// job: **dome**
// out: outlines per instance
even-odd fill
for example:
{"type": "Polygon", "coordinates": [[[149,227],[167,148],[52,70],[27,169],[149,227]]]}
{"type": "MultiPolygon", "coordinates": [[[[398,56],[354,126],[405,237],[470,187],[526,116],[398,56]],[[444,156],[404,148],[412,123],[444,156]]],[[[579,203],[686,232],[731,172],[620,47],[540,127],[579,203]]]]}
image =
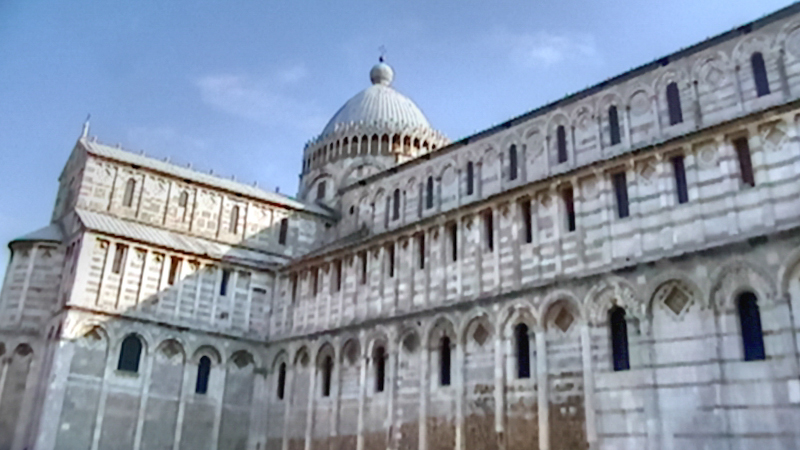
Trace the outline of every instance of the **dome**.
{"type": "Polygon", "coordinates": [[[412,100],[396,91],[391,85],[395,73],[388,64],[381,62],[372,67],[370,74],[370,78],[373,84],[357,94],[344,104],[334,115],[325,127],[320,136],[322,138],[334,132],[341,127],[357,124],[370,125],[383,125],[388,127],[387,131],[400,131],[408,129],[425,128],[431,128],[428,121],[422,112],[412,100]]]}

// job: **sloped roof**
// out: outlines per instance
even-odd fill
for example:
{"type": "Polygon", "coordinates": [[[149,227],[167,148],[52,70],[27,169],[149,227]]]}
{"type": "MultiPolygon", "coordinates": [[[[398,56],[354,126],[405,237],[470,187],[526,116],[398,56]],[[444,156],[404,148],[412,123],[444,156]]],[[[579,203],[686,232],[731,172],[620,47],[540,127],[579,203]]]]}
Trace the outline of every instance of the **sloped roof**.
{"type": "Polygon", "coordinates": [[[304,203],[284,195],[264,190],[254,186],[200,172],[153,158],[106,145],[82,137],[79,141],[89,154],[121,162],[146,168],[157,172],[239,194],[249,197],[297,210],[304,211],[328,217],[331,215],[329,211],[317,205],[304,203]]]}
{"type": "Polygon", "coordinates": [[[12,240],[9,244],[16,242],[32,241],[49,242],[57,242],[59,243],[63,241],[64,236],[60,226],[56,223],[51,223],[51,224],[30,233],[24,235],[12,240]]]}

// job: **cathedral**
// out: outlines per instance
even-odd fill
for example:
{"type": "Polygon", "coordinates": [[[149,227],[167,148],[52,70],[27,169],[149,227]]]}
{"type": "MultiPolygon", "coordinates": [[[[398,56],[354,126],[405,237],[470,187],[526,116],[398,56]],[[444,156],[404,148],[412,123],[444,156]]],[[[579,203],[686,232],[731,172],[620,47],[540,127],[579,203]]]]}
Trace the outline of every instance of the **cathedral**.
{"type": "Polygon", "coordinates": [[[0,450],[789,450],[800,446],[800,6],[796,4],[454,142],[430,124],[418,105],[392,87],[395,70],[382,60],[369,71],[369,84],[343,105],[304,147],[298,194],[293,198],[104,144],[85,127],[62,169],[50,223],[9,243],[10,259],[0,295],[0,450]]]}

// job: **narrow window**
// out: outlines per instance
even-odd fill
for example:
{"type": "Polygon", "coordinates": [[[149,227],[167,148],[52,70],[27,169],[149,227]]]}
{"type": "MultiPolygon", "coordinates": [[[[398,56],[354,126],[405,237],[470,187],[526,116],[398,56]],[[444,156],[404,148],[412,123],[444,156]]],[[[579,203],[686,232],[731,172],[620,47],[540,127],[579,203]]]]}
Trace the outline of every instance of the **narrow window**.
{"type": "Polygon", "coordinates": [[[132,178],[127,180],[123,198],[123,207],[131,207],[133,203],[133,199],[136,185],[136,181],[132,178]]]}
{"type": "Polygon", "coordinates": [[[361,253],[360,258],[361,268],[361,272],[360,282],[362,285],[367,283],[367,260],[369,252],[366,251],[361,253]]]}
{"type": "Polygon", "coordinates": [[[567,151],[566,131],[564,126],[560,125],[557,129],[557,159],[558,163],[562,163],[566,162],[568,158],[567,151]]]}
{"type": "Polygon", "coordinates": [[[227,294],[228,286],[230,278],[231,272],[229,269],[223,269],[222,272],[222,276],[220,286],[220,296],[226,296],[227,294]]]}
{"type": "Polygon", "coordinates": [[[440,386],[449,386],[451,383],[451,349],[450,340],[447,336],[441,337],[440,346],[440,386]]]}
{"type": "Polygon", "coordinates": [[[611,340],[612,347],[613,367],[615,371],[623,371],[630,369],[629,358],[628,343],[627,326],[625,316],[626,314],[624,309],[619,307],[614,307],[609,313],[611,340]]]}
{"type": "Polygon", "coordinates": [[[386,199],[384,213],[384,227],[387,228],[389,224],[390,213],[391,203],[391,196],[386,196],[386,199]]]}
{"type": "Polygon", "coordinates": [[[322,397],[329,397],[331,392],[331,386],[333,366],[333,361],[332,357],[328,355],[324,359],[323,363],[322,384],[322,397]]]}
{"type": "Polygon", "coordinates": [[[624,171],[623,172],[619,172],[613,175],[613,183],[615,191],[617,206],[618,218],[625,218],[629,216],[629,210],[627,186],[626,175],[624,171]]]}
{"type": "Polygon", "coordinates": [[[576,227],[576,221],[574,201],[574,195],[572,187],[567,187],[562,190],[562,197],[564,205],[565,220],[566,230],[569,232],[575,231],[576,227]]]}
{"type": "Polygon", "coordinates": [[[751,186],[755,186],[755,182],[749,145],[747,137],[741,137],[734,140],[733,143],[736,151],[739,164],[741,180],[746,185],[751,186]]]}
{"type": "Polygon", "coordinates": [[[533,231],[531,210],[530,199],[526,197],[518,202],[519,206],[520,215],[522,220],[523,230],[523,234],[522,234],[525,243],[529,243],[533,242],[533,231]]]}
{"type": "Polygon", "coordinates": [[[296,274],[292,274],[290,281],[291,287],[291,300],[294,304],[297,298],[298,286],[298,279],[296,274]]]}
{"type": "Polygon", "coordinates": [[[393,205],[392,219],[394,220],[398,220],[400,216],[400,189],[395,189],[393,196],[393,205]]]}
{"type": "Polygon", "coordinates": [[[186,207],[188,204],[188,194],[186,191],[182,191],[179,197],[178,206],[181,207],[186,207]]]}
{"type": "Polygon", "coordinates": [[[341,290],[342,282],[342,261],[338,259],[335,263],[335,273],[334,292],[338,292],[341,290]]]}
{"type": "Polygon", "coordinates": [[[466,191],[467,189],[466,195],[472,195],[474,192],[474,164],[471,160],[467,165],[466,172],[467,170],[467,178],[466,183],[467,181],[466,191]]]}
{"type": "Polygon", "coordinates": [[[417,236],[418,261],[419,265],[419,269],[425,269],[425,237],[424,233],[419,233],[417,236]]]}
{"type": "Polygon", "coordinates": [[[318,184],[317,189],[317,200],[322,200],[325,198],[326,192],[326,181],[322,181],[318,184]]]}
{"type": "Polygon", "coordinates": [[[434,202],[434,181],[432,176],[429,176],[427,180],[426,187],[426,209],[429,209],[433,208],[434,202]]]}
{"type": "Polygon", "coordinates": [[[206,394],[210,375],[211,365],[211,360],[208,356],[204,356],[200,358],[198,366],[198,372],[197,376],[195,389],[195,393],[200,394],[206,394]]]}
{"type": "Polygon", "coordinates": [[[386,356],[385,351],[383,347],[377,347],[375,353],[375,392],[383,392],[385,387],[385,370],[386,356]]]}
{"type": "Polygon", "coordinates": [[[386,254],[388,270],[388,275],[390,278],[394,277],[395,271],[395,247],[393,243],[386,246],[386,254]]]}
{"type": "Polygon", "coordinates": [[[279,244],[282,245],[286,245],[287,240],[288,228],[288,218],[284,218],[280,220],[279,239],[279,244]]]}
{"type": "Polygon", "coordinates": [[[234,206],[231,211],[229,228],[229,232],[233,234],[237,234],[238,232],[239,212],[240,214],[239,206],[234,206]]]}
{"type": "Polygon", "coordinates": [[[677,200],[679,204],[688,203],[688,192],[684,162],[684,158],[683,155],[676,155],[671,160],[674,174],[676,190],[677,200]]]}
{"type": "Polygon", "coordinates": [[[117,243],[115,247],[115,251],[114,256],[112,267],[112,274],[121,274],[122,270],[125,265],[128,247],[126,244],[117,243]]]}
{"type": "Polygon", "coordinates": [[[759,97],[767,95],[770,93],[768,79],[763,56],[761,52],[754,52],[751,57],[751,63],[757,96],[759,97]]]}
{"type": "Polygon", "coordinates": [[[517,361],[517,377],[520,379],[526,379],[530,378],[530,353],[529,330],[527,325],[520,323],[515,328],[516,351],[517,361]]]}
{"type": "Polygon", "coordinates": [[[286,364],[282,362],[279,368],[277,388],[277,395],[278,399],[284,399],[285,390],[286,374],[286,364]]]}
{"type": "Polygon", "coordinates": [[[751,292],[744,292],[738,296],[737,303],[745,361],[765,360],[765,353],[762,327],[759,308],[757,302],[757,297],[751,292]]]}
{"type": "Polygon", "coordinates": [[[667,85],[666,92],[670,125],[674,125],[683,122],[680,97],[677,82],[672,82],[667,85]]]}
{"type": "Polygon", "coordinates": [[[482,214],[483,218],[484,228],[484,238],[486,245],[486,251],[491,252],[494,250],[493,215],[491,210],[487,210],[482,214]]]}
{"type": "Polygon", "coordinates": [[[517,149],[516,145],[512,144],[509,149],[509,180],[516,180],[518,173],[517,149]]]}
{"type": "Polygon", "coordinates": [[[315,297],[318,294],[319,290],[319,270],[315,268],[313,269],[312,270],[312,286],[313,290],[312,292],[315,297]]]}
{"type": "Polygon", "coordinates": [[[181,258],[174,256],[170,257],[170,265],[168,277],[168,284],[173,285],[180,275],[180,267],[182,260],[181,258]]]}
{"type": "Polygon", "coordinates": [[[453,222],[448,225],[448,231],[450,244],[451,256],[451,261],[455,262],[458,258],[458,229],[457,224],[453,222]]]}
{"type": "Polygon", "coordinates": [[[619,122],[618,115],[618,111],[616,106],[613,105],[609,107],[608,114],[609,124],[610,144],[613,145],[619,144],[621,140],[619,122]]]}
{"type": "Polygon", "coordinates": [[[140,340],[136,335],[130,334],[122,342],[117,370],[123,371],[137,373],[138,371],[142,348],[142,344],[140,340]]]}

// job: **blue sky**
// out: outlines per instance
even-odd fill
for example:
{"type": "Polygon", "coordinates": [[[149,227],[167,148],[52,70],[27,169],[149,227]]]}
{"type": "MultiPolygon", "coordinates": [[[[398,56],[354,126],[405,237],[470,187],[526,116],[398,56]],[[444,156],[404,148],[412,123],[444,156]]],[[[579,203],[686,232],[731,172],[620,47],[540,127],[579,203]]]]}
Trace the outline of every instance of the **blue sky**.
{"type": "Polygon", "coordinates": [[[368,85],[368,71],[376,61],[382,44],[396,73],[394,87],[416,101],[433,125],[455,140],[677,50],[777,10],[790,2],[775,0],[576,1],[337,1],[143,1],[132,2],[0,0],[0,244],[48,224],[57,188],[57,179],[88,112],[92,115],[90,132],[103,142],[152,155],[245,181],[295,194],[303,144],[320,132],[330,116],[350,97],[368,85]]]}

